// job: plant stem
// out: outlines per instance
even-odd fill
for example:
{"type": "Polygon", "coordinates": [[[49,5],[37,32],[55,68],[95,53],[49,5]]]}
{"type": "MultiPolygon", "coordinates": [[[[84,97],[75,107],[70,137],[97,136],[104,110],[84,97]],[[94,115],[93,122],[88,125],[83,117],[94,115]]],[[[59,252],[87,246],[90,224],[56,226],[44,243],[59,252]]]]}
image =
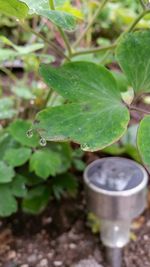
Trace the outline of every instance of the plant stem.
{"type": "Polygon", "coordinates": [[[64,31],[59,27],[58,28],[58,29],[63,39],[65,44],[68,51],[69,58],[70,56],[71,58],[72,53],[72,49],[69,42],[68,38],[64,31]]]}
{"type": "Polygon", "coordinates": [[[139,0],[140,3],[144,10],[146,9],[146,7],[144,3],[143,4],[143,0],[139,0]]]}
{"type": "Polygon", "coordinates": [[[133,30],[138,23],[144,16],[150,12],[150,10],[144,10],[143,12],[138,15],[140,16],[137,16],[137,17],[130,26],[125,32],[125,33],[130,32],[133,30]]]}
{"type": "Polygon", "coordinates": [[[52,10],[55,10],[54,1],[53,0],[49,0],[49,5],[52,10]]]}
{"type": "Polygon", "coordinates": [[[3,66],[4,67],[0,67],[0,70],[6,74],[7,74],[7,75],[12,81],[16,82],[17,80],[17,78],[10,70],[3,66]]]}
{"type": "Polygon", "coordinates": [[[82,50],[74,53],[74,55],[73,53],[71,57],[75,57],[79,55],[89,54],[94,53],[104,52],[109,50],[113,50],[116,46],[116,44],[112,44],[112,45],[101,47],[99,47],[87,50],[82,50]]]}
{"type": "MultiPolygon", "coordinates": [[[[70,43],[67,36],[61,27],[57,26],[58,30],[59,31],[64,42],[68,51],[68,52],[69,57],[71,57],[72,53],[72,49],[70,45],[70,43]]],[[[54,0],[49,0],[49,2],[51,10],[55,10],[54,0]]]]}
{"type": "Polygon", "coordinates": [[[56,52],[59,56],[64,57],[68,60],[70,59],[65,55],[61,49],[51,42],[48,41],[47,38],[46,38],[40,33],[35,31],[25,23],[21,21],[20,20],[20,25],[21,25],[23,29],[29,32],[30,32],[35,35],[39,38],[41,39],[46,43],[52,48],[54,52],[56,52]]]}
{"type": "Polygon", "coordinates": [[[130,111],[131,110],[135,110],[144,114],[150,114],[150,111],[145,110],[141,108],[134,106],[130,105],[132,106],[129,106],[130,111]]]}
{"type": "Polygon", "coordinates": [[[99,6],[91,19],[87,26],[83,32],[74,44],[73,48],[74,46],[74,48],[78,46],[78,45],[84,37],[85,36],[87,32],[90,28],[94,22],[95,20],[98,16],[105,6],[107,4],[108,0],[103,0],[103,2],[99,4],[99,6]]]}

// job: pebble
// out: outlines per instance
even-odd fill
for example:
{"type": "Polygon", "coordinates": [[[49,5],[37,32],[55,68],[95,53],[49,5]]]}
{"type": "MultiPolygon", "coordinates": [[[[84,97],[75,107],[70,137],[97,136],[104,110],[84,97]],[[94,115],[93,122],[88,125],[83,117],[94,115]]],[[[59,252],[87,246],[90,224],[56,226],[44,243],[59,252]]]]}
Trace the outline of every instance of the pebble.
{"type": "Polygon", "coordinates": [[[93,259],[88,259],[90,260],[82,260],[78,263],[77,264],[72,266],[73,267],[103,267],[103,266],[99,264],[93,259]]]}
{"type": "Polygon", "coordinates": [[[39,264],[39,267],[48,267],[48,260],[46,259],[42,259],[39,264]]]}
{"type": "Polygon", "coordinates": [[[74,243],[70,243],[69,246],[69,248],[73,250],[77,248],[77,245],[74,243]]]}
{"type": "Polygon", "coordinates": [[[28,258],[28,262],[30,263],[32,263],[36,262],[37,258],[37,256],[33,254],[34,255],[30,255],[28,258]]]}
{"type": "Polygon", "coordinates": [[[61,261],[54,261],[53,263],[55,267],[57,267],[62,266],[63,262],[61,261]]]}
{"type": "Polygon", "coordinates": [[[8,254],[8,259],[11,260],[16,258],[16,252],[14,251],[10,251],[8,254]]]}

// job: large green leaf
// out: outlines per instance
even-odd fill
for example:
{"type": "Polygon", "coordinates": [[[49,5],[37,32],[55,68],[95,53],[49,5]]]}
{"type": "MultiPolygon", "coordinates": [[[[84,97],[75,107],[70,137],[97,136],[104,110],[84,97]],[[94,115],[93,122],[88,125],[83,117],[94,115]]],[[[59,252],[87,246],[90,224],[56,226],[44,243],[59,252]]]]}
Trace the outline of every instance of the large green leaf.
{"type": "Polygon", "coordinates": [[[61,165],[61,156],[60,154],[55,152],[48,149],[41,149],[43,150],[38,150],[31,156],[30,163],[30,171],[35,171],[36,174],[40,177],[44,179],[46,179],[51,175],[55,175],[59,169],[61,165]]]}
{"type": "Polygon", "coordinates": [[[25,3],[21,3],[24,1],[13,0],[0,0],[0,12],[5,14],[9,16],[13,16],[18,18],[21,19],[25,18],[27,16],[28,12],[28,8],[25,3]]]}
{"type": "Polygon", "coordinates": [[[72,103],[56,107],[48,108],[38,114],[34,126],[45,139],[55,141],[62,140],[71,140],[81,144],[83,150],[90,151],[95,151],[107,146],[119,139],[125,133],[129,119],[129,112],[122,102],[120,92],[112,75],[108,70],[101,66],[99,66],[93,63],[81,62],[73,62],[56,69],[46,65],[42,65],[40,70],[41,74],[48,85],[54,89],[72,103]]]}
{"type": "Polygon", "coordinates": [[[12,193],[11,188],[7,185],[0,185],[0,216],[4,217],[9,216],[13,213],[15,213],[17,210],[17,202],[12,193]]]}
{"type": "Polygon", "coordinates": [[[117,48],[117,58],[120,65],[122,69],[126,75],[135,92],[146,92],[150,91],[150,30],[146,30],[144,31],[140,31],[132,33],[128,33],[124,35],[121,39],[117,48]]]}
{"type": "Polygon", "coordinates": [[[20,148],[12,148],[6,151],[4,158],[5,161],[11,166],[15,167],[23,165],[30,157],[31,153],[31,149],[30,148],[22,147],[20,148]]]}
{"type": "Polygon", "coordinates": [[[32,124],[31,123],[31,122],[20,119],[17,119],[17,120],[11,123],[9,127],[9,131],[15,140],[22,144],[23,145],[31,147],[35,147],[38,146],[39,141],[39,137],[35,134],[29,138],[27,135],[28,130],[31,129],[32,124]]]}
{"type": "Polygon", "coordinates": [[[15,174],[13,168],[10,166],[6,165],[6,163],[2,161],[0,161],[0,183],[7,183],[11,181],[15,174]]]}
{"type": "Polygon", "coordinates": [[[32,12],[47,18],[55,24],[60,27],[66,30],[68,30],[70,31],[75,29],[76,23],[76,18],[70,14],[66,12],[55,10],[50,10],[49,3],[48,5],[48,0],[47,1],[35,0],[22,0],[23,2],[27,4],[31,12],[32,12]]]}
{"type": "Polygon", "coordinates": [[[137,141],[139,152],[141,156],[144,163],[149,167],[150,167],[150,116],[146,116],[141,122],[139,126],[137,138],[137,141]]]}

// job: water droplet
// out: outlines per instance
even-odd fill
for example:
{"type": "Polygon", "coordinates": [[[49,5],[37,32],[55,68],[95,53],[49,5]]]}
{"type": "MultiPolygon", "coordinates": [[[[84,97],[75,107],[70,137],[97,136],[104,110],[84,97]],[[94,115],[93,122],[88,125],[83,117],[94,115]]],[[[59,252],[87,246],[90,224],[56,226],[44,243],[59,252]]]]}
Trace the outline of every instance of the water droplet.
{"type": "Polygon", "coordinates": [[[42,146],[46,146],[46,143],[47,145],[46,138],[45,140],[42,136],[40,140],[40,145],[42,146]]]}
{"type": "Polygon", "coordinates": [[[32,138],[33,136],[33,130],[31,129],[29,129],[26,134],[28,138],[32,138]]]}
{"type": "Polygon", "coordinates": [[[81,144],[81,149],[85,151],[88,151],[90,148],[88,144],[83,144],[82,146],[81,144]]]}

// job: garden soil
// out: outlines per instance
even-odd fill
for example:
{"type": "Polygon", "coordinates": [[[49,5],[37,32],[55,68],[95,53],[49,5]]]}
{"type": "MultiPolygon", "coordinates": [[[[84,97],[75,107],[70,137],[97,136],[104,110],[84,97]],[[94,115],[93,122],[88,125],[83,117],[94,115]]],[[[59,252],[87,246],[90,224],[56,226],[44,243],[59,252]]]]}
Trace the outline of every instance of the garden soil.
{"type": "MultiPolygon", "coordinates": [[[[38,216],[31,216],[20,213],[10,218],[1,220],[0,225],[0,266],[3,267],[80,267],[107,267],[104,255],[104,248],[99,239],[99,234],[93,234],[87,224],[85,197],[82,189],[81,192],[76,199],[64,199],[60,202],[55,201],[51,202],[47,210],[38,216]]],[[[123,267],[150,267],[150,211],[148,208],[145,213],[132,224],[131,241],[124,251],[123,267]]]]}

